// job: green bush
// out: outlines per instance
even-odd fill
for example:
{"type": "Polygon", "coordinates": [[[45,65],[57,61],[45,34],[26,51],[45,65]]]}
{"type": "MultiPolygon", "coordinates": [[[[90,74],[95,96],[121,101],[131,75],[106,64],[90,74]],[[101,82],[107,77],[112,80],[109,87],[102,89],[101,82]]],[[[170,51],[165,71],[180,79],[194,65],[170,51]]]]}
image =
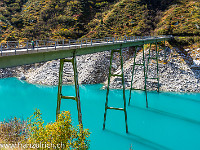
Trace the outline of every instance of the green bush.
{"type": "Polygon", "coordinates": [[[67,149],[88,149],[89,147],[89,142],[87,138],[88,138],[90,133],[87,129],[83,130],[81,126],[73,127],[71,117],[69,111],[65,111],[60,114],[59,113],[58,119],[56,122],[47,124],[48,125],[44,125],[44,121],[42,119],[41,114],[39,110],[34,111],[34,115],[29,118],[28,125],[28,135],[29,135],[28,139],[28,143],[33,144],[38,144],[42,143],[48,145],[54,145],[61,144],[62,148],[67,149]]]}

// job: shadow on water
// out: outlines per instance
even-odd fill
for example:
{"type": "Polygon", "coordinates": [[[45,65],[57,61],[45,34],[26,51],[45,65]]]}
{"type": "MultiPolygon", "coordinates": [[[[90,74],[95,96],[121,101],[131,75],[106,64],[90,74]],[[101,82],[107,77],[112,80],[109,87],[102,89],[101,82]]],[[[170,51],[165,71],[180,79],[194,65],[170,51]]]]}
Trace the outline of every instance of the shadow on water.
{"type": "Polygon", "coordinates": [[[129,132],[129,133],[125,135],[121,134],[118,133],[107,129],[105,129],[105,132],[107,132],[116,136],[119,136],[125,138],[125,139],[133,141],[148,147],[156,150],[171,150],[168,148],[153,142],[149,140],[143,138],[134,134],[129,132]]]}
{"type": "Polygon", "coordinates": [[[157,109],[149,107],[148,108],[144,108],[136,106],[134,106],[130,105],[129,107],[138,109],[146,111],[150,111],[150,112],[166,116],[177,119],[189,122],[190,123],[196,124],[200,125],[200,121],[195,120],[188,118],[187,118],[183,116],[171,113],[157,109]]]}
{"type": "MultiPolygon", "coordinates": [[[[200,100],[189,98],[185,96],[176,95],[178,94],[176,93],[172,94],[163,92],[158,93],[156,92],[151,92],[151,94],[162,94],[162,95],[171,97],[176,98],[181,98],[183,100],[192,101],[193,102],[200,103],[200,100]]],[[[193,94],[192,92],[191,94],[193,94]]]]}

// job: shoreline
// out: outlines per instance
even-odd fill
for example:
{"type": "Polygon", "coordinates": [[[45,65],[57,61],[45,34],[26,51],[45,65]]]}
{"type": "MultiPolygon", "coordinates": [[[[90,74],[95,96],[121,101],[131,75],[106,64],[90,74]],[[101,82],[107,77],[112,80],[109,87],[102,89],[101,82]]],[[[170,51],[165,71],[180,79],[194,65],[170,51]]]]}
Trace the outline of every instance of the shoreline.
{"type": "MultiPolygon", "coordinates": [[[[184,92],[168,91],[161,91],[157,92],[156,90],[147,90],[147,92],[154,93],[159,93],[157,94],[162,93],[160,94],[164,93],[177,94],[183,95],[181,94],[200,94],[200,92],[184,92]]],[[[59,85],[49,85],[39,84],[27,82],[26,80],[22,80],[17,77],[8,77],[6,78],[1,78],[0,80],[3,79],[14,78],[20,81],[21,82],[25,82],[25,83],[37,86],[48,87],[56,88],[59,85]]],[[[103,83],[95,83],[97,84],[93,83],[95,84],[79,84],[79,86],[90,86],[97,85],[101,85],[101,88],[98,90],[108,90],[105,88],[105,84],[103,83]]],[[[122,88],[111,88],[111,90],[122,90],[122,88]]],[[[74,84],[65,84],[62,86],[74,86],[74,84]]],[[[139,90],[135,90],[135,92],[145,92],[140,90],[139,90]]],[[[130,88],[126,88],[125,91],[130,91],[130,88]]],[[[133,89],[132,91],[134,91],[133,89]]]]}
{"type": "MultiPolygon", "coordinates": [[[[193,63],[200,59],[199,55],[195,57],[191,52],[191,51],[187,49],[187,54],[182,53],[178,48],[167,49],[167,62],[168,63],[164,64],[164,50],[159,51],[159,69],[160,91],[165,92],[196,93],[200,93],[200,72],[200,68],[193,63]]],[[[38,85],[51,86],[57,86],[58,82],[59,66],[59,60],[54,60],[48,62],[12,68],[5,69],[1,69],[2,74],[1,78],[6,75],[9,77],[16,77],[29,83],[38,85]]],[[[107,50],[107,52],[103,52],[81,56],[77,56],[77,64],[78,68],[79,84],[87,85],[88,84],[102,84],[102,89],[106,89],[110,58],[110,54],[107,50]]],[[[132,66],[134,58],[131,51],[128,49],[123,50],[124,69],[125,85],[126,89],[130,89],[130,82],[131,78],[132,66]]],[[[64,68],[63,85],[73,85],[73,70],[71,64],[65,64],[64,68]]],[[[142,76],[143,76],[143,68],[138,67],[134,77],[133,88],[142,88],[144,84],[142,76]]],[[[118,55],[114,55],[114,58],[112,66],[112,71],[115,73],[120,73],[120,64],[119,60],[118,55]]],[[[120,81],[116,77],[112,77],[110,87],[112,89],[121,89],[122,87],[120,81]]],[[[155,91],[157,82],[152,81],[147,82],[147,91],[155,91]]],[[[142,53],[138,50],[136,58],[136,63],[139,63],[142,58],[142,53]]],[[[150,69],[151,76],[156,74],[154,68],[150,69]]],[[[146,59],[148,55],[147,50],[145,51],[146,59]]],[[[153,66],[155,67],[155,63],[149,67],[153,66]]],[[[200,50],[199,48],[196,50],[200,50]]]]}

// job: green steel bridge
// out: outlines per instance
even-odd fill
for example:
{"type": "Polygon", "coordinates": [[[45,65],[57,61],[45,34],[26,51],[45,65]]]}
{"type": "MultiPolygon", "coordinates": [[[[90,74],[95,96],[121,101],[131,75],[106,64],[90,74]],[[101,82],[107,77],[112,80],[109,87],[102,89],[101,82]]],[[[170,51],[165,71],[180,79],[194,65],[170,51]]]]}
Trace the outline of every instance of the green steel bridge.
{"type": "Polygon", "coordinates": [[[103,39],[86,39],[70,40],[72,39],[51,41],[49,40],[38,40],[34,41],[34,48],[30,42],[9,41],[1,43],[0,56],[0,68],[6,68],[42,62],[60,59],[59,79],[58,90],[56,117],[57,118],[60,112],[61,99],[68,99],[75,100],[77,103],[78,119],[79,123],[82,127],[82,119],[80,97],[79,93],[78,74],[77,69],[76,56],[84,55],[89,54],[106,51],[111,51],[110,65],[109,70],[108,82],[106,98],[104,118],[103,129],[105,129],[105,125],[107,113],[107,109],[114,110],[124,111],[125,119],[126,131],[128,134],[127,114],[126,107],[125,89],[123,68],[123,64],[122,49],[129,47],[142,47],[143,51],[143,63],[137,65],[135,60],[136,54],[136,49],[135,52],[134,61],[132,75],[130,93],[128,104],[130,104],[131,98],[131,90],[144,90],[146,94],[146,107],[148,108],[147,92],[146,85],[148,66],[150,59],[156,60],[157,66],[157,77],[152,79],[156,79],[158,83],[158,93],[159,91],[159,82],[158,59],[158,55],[161,42],[165,46],[165,41],[170,40],[173,36],[158,36],[156,37],[150,36],[148,37],[124,37],[112,38],[108,37],[103,39]],[[108,106],[108,97],[109,93],[110,79],[113,76],[118,77],[122,79],[123,91],[123,100],[124,104],[123,108],[116,108],[108,106]],[[62,95],[62,86],[63,68],[65,62],[72,63],[74,72],[74,76],[75,90],[76,96],[66,96],[62,95]],[[136,89],[132,88],[134,75],[134,70],[136,66],[144,66],[144,72],[145,82],[144,89],[136,89]],[[112,74],[111,70],[112,66],[113,54],[116,53],[120,53],[121,74],[112,74]],[[151,45],[155,45],[156,56],[152,57],[148,57],[147,64],[145,66],[144,44],[150,44],[149,53],[150,55],[151,51],[151,45]],[[69,57],[71,59],[65,59],[69,57]]]}

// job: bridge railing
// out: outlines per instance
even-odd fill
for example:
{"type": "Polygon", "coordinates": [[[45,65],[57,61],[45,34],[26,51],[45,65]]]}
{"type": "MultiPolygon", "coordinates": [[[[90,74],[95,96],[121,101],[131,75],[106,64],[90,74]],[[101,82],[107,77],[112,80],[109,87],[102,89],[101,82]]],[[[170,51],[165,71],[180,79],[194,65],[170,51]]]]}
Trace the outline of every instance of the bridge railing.
{"type": "Polygon", "coordinates": [[[100,39],[89,39],[85,38],[75,39],[67,39],[47,40],[35,40],[34,42],[34,47],[33,44],[31,41],[22,42],[18,41],[9,41],[1,43],[0,52],[1,56],[15,55],[27,53],[43,52],[45,51],[58,50],[76,48],[90,47],[92,46],[105,45],[119,43],[124,43],[129,42],[142,40],[149,39],[172,37],[170,36],[163,35],[161,36],[142,36],[144,37],[136,36],[128,37],[124,36],[118,37],[107,37],[100,39]]]}

